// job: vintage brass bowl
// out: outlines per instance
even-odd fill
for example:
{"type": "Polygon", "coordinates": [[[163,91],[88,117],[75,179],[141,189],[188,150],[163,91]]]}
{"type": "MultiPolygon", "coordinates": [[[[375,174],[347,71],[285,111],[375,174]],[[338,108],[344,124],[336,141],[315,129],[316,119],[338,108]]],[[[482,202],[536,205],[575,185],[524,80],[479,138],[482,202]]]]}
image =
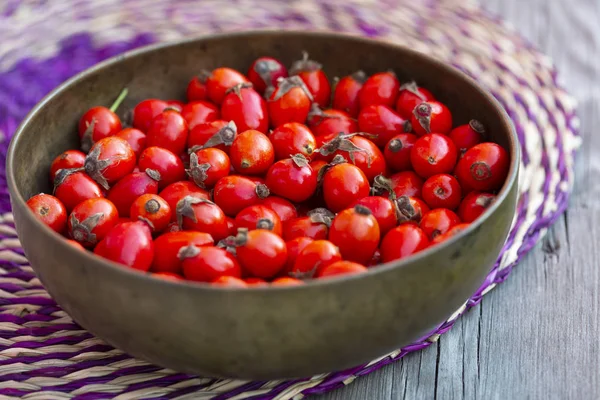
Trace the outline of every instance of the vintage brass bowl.
{"type": "Polygon", "coordinates": [[[298,377],[355,366],[407,344],[436,327],[478,289],[498,257],[516,210],[519,145],[510,119],[494,98],[474,81],[457,70],[427,56],[396,45],[332,33],[258,31],[215,35],[150,46],[110,59],[82,73],[57,88],[32,110],[13,137],[7,160],[7,175],[17,230],[28,259],[50,294],[80,325],[125,352],[166,367],[207,376],[258,379],[298,377]],[[305,51],[323,64],[329,76],[343,76],[361,68],[368,73],[393,69],[402,83],[413,79],[430,90],[452,110],[456,123],[465,123],[473,117],[483,122],[489,131],[489,139],[501,144],[511,155],[510,173],[494,204],[470,228],[448,241],[406,259],[374,268],[363,275],[311,282],[299,287],[232,289],[155,279],[74,248],[35,218],[24,202],[38,192],[50,192],[48,173],[51,160],[64,150],[78,147],[77,119],[91,106],[110,104],[125,86],[130,93],[121,110],[131,109],[140,100],[150,97],[183,99],[187,81],[199,71],[227,65],[245,72],[255,57],[266,55],[277,57],[288,65],[305,51]]]}

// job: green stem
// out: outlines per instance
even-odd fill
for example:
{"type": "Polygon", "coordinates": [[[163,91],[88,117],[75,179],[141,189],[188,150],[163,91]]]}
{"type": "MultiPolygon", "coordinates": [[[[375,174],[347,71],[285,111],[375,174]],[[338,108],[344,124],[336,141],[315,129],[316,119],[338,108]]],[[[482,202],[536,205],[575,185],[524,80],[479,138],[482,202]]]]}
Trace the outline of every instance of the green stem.
{"type": "Polygon", "coordinates": [[[116,110],[121,104],[128,94],[128,89],[126,88],[124,88],[121,92],[118,97],[115,101],[110,108],[110,111],[115,112],[116,110]]]}

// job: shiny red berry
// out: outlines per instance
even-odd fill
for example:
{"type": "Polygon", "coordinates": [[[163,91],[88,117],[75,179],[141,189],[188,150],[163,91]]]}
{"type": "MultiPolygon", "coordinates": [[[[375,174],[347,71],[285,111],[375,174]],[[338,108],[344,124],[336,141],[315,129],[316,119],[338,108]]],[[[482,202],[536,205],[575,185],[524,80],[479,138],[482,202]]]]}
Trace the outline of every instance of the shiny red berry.
{"type": "Polygon", "coordinates": [[[208,99],[208,93],[206,83],[208,76],[207,72],[202,72],[197,76],[195,76],[190,80],[186,89],[186,95],[188,102],[204,100],[208,99]]]}
{"type": "Polygon", "coordinates": [[[138,158],[143,150],[146,148],[147,139],[145,134],[141,131],[135,128],[126,128],[114,135],[127,141],[138,158]]]}
{"type": "Polygon", "coordinates": [[[148,271],[152,264],[154,253],[154,248],[151,233],[147,224],[141,221],[121,223],[112,228],[103,240],[94,248],[94,253],[102,257],[140,271],[148,271]]]}
{"type": "Polygon", "coordinates": [[[456,164],[458,156],[457,148],[448,136],[436,133],[421,136],[415,143],[411,150],[411,162],[415,172],[424,178],[427,178],[440,173],[452,173],[456,164]]]}
{"type": "Polygon", "coordinates": [[[142,172],[128,174],[118,181],[109,191],[107,197],[116,207],[121,217],[129,217],[131,206],[138,197],[144,194],[158,194],[158,183],[155,177],[151,177],[152,173],[142,172]]]}
{"type": "Polygon", "coordinates": [[[430,133],[439,133],[445,135],[449,134],[452,128],[452,116],[450,110],[443,104],[434,100],[421,103],[414,108],[411,118],[411,124],[414,132],[419,136],[420,136],[430,133]]]}
{"type": "Polygon", "coordinates": [[[169,109],[158,115],[152,122],[147,132],[147,146],[151,147],[155,146],[164,148],[178,155],[185,151],[188,135],[188,126],[185,120],[179,112],[169,109]]]}
{"type": "Polygon", "coordinates": [[[321,110],[317,104],[313,102],[308,118],[308,124],[315,136],[320,136],[343,133],[348,134],[353,133],[358,131],[358,125],[355,119],[350,117],[346,112],[339,110],[331,109],[321,110]]]}
{"type": "Polygon", "coordinates": [[[180,249],[190,245],[201,246],[210,246],[214,245],[214,241],[210,234],[202,232],[188,231],[178,231],[174,232],[167,232],[157,237],[154,242],[154,256],[151,270],[155,272],[168,272],[182,274],[181,261],[178,256],[180,249]]]}
{"type": "Polygon", "coordinates": [[[455,144],[461,155],[474,146],[482,142],[483,135],[485,135],[485,130],[483,124],[477,120],[471,120],[468,124],[462,125],[455,128],[449,133],[449,136],[455,144]]]}
{"type": "Polygon", "coordinates": [[[266,180],[266,184],[270,191],[275,194],[291,201],[299,203],[309,199],[315,192],[317,188],[317,175],[311,167],[307,159],[303,155],[299,154],[287,159],[281,160],[272,165],[267,173],[266,180]]]}
{"type": "Polygon", "coordinates": [[[282,235],[282,223],[277,213],[267,206],[257,204],[245,208],[239,212],[235,218],[235,226],[238,228],[245,228],[249,230],[260,229],[266,229],[280,236],[282,235]]]}
{"type": "Polygon", "coordinates": [[[343,163],[335,165],[325,172],[322,182],[322,188],[327,208],[334,212],[338,212],[344,209],[357,200],[369,195],[370,188],[368,179],[358,166],[347,163],[343,163]]]}
{"type": "Polygon", "coordinates": [[[126,175],[132,172],[136,165],[136,156],[130,145],[123,139],[113,136],[102,139],[94,144],[86,158],[84,165],[85,172],[101,186],[108,191],[110,186],[126,175]]]}
{"type": "Polygon", "coordinates": [[[93,247],[104,238],[117,222],[119,217],[117,209],[111,201],[103,198],[92,198],[84,201],[78,204],[69,215],[68,222],[68,232],[70,237],[85,247],[93,247]]]}
{"type": "Polygon", "coordinates": [[[264,56],[266,57],[260,57],[253,62],[248,71],[247,76],[255,89],[258,92],[262,95],[268,87],[275,87],[279,78],[284,78],[288,77],[288,72],[285,66],[278,60],[274,58],[264,56]]]}
{"type": "Polygon", "coordinates": [[[78,150],[67,150],[55,158],[52,163],[50,169],[50,178],[53,183],[58,170],[63,169],[76,169],[81,168],[84,166],[86,154],[78,150]]]}
{"type": "Polygon", "coordinates": [[[213,197],[215,202],[223,211],[227,215],[234,218],[241,210],[249,206],[260,203],[264,199],[268,197],[270,193],[266,185],[252,181],[251,179],[237,175],[230,175],[219,180],[214,188],[213,197]]]}
{"type": "Polygon", "coordinates": [[[327,240],[315,240],[310,243],[297,255],[295,263],[289,275],[296,278],[302,279],[311,278],[319,275],[321,271],[329,265],[342,260],[342,257],[338,248],[331,242],[327,240]]]}
{"type": "Polygon", "coordinates": [[[359,112],[359,94],[367,78],[363,71],[358,71],[350,75],[341,78],[335,86],[333,97],[332,107],[335,109],[341,110],[349,114],[351,117],[356,118],[359,112]]]}
{"type": "Polygon", "coordinates": [[[200,282],[211,282],[223,276],[227,276],[241,278],[242,272],[240,265],[234,256],[227,251],[221,248],[213,246],[195,246],[194,244],[181,248],[178,255],[182,262],[182,268],[184,277],[189,280],[200,282]]]}
{"type": "Polygon", "coordinates": [[[290,201],[278,196],[270,196],[260,202],[261,205],[268,207],[274,211],[279,217],[282,223],[297,217],[298,216],[297,211],[295,207],[290,201]]]}
{"type": "Polygon", "coordinates": [[[402,133],[393,137],[386,145],[384,151],[384,157],[388,167],[395,172],[406,171],[411,169],[412,167],[410,156],[411,150],[417,140],[417,136],[410,133],[402,133]]]}
{"type": "Polygon", "coordinates": [[[395,109],[402,118],[410,120],[415,107],[423,102],[435,100],[433,94],[426,89],[418,86],[415,82],[411,82],[404,84],[400,87],[395,109]]]}
{"type": "Polygon", "coordinates": [[[377,136],[372,139],[381,149],[393,138],[401,133],[410,131],[411,126],[408,120],[403,118],[388,106],[384,105],[372,105],[361,109],[358,118],[358,124],[359,130],[377,136]]]}
{"type": "Polygon", "coordinates": [[[393,72],[381,72],[370,76],[365,82],[359,94],[359,103],[361,109],[371,105],[384,105],[390,107],[394,106],[400,86],[400,84],[396,76],[393,72]]]}
{"type": "Polygon", "coordinates": [[[504,183],[508,174],[509,166],[509,158],[508,154],[504,148],[494,143],[486,142],[477,145],[468,150],[459,161],[454,172],[464,191],[468,192],[472,190],[485,191],[495,191],[500,189],[504,183]]]}
{"type": "Polygon", "coordinates": [[[434,209],[424,214],[419,225],[422,230],[423,230],[430,240],[432,240],[437,236],[445,233],[453,227],[461,222],[459,217],[451,210],[443,208],[437,208],[439,209],[434,209]]]}
{"type": "Polygon", "coordinates": [[[290,122],[277,127],[269,134],[269,138],[273,146],[276,160],[286,159],[295,154],[301,154],[307,158],[310,159],[316,147],[316,141],[314,135],[308,127],[300,123],[294,122],[290,122]]]}
{"type": "Polygon", "coordinates": [[[403,224],[389,231],[385,236],[382,241],[380,249],[381,253],[381,261],[385,263],[404,258],[423,250],[429,246],[429,239],[423,230],[414,224],[403,224]]]}
{"type": "Polygon", "coordinates": [[[368,269],[363,265],[355,262],[349,261],[344,260],[333,263],[322,269],[316,278],[325,278],[334,276],[347,275],[358,274],[366,272],[368,269]]]}
{"type": "Polygon", "coordinates": [[[131,205],[129,214],[132,221],[141,220],[147,223],[150,227],[153,233],[158,233],[166,230],[172,218],[172,212],[168,203],[158,195],[154,194],[145,194],[138,197],[131,205]]]}
{"type": "Polygon", "coordinates": [[[423,199],[430,208],[445,208],[453,210],[457,208],[460,204],[462,196],[461,193],[461,188],[456,178],[448,174],[438,174],[432,176],[425,181],[422,188],[422,195],[423,199]]]}
{"type": "Polygon", "coordinates": [[[172,213],[172,222],[177,220],[176,210],[178,204],[184,197],[191,196],[198,199],[209,200],[209,193],[205,190],[200,188],[192,182],[188,181],[180,181],[171,184],[162,190],[159,194],[170,206],[172,213]]]}
{"type": "Polygon", "coordinates": [[[285,266],[287,259],[287,250],[286,245],[282,238],[269,230],[259,229],[246,232],[241,230],[236,239],[237,244],[236,251],[237,257],[243,269],[253,276],[265,279],[271,278],[277,275],[285,266]]]}
{"type": "Polygon", "coordinates": [[[142,101],[136,105],[133,111],[133,127],[138,129],[142,131],[142,132],[146,132],[152,123],[152,121],[166,109],[168,105],[165,101],[157,99],[147,99],[142,101]]]}
{"type": "Polygon", "coordinates": [[[237,134],[237,127],[233,121],[227,122],[223,120],[216,120],[210,122],[202,123],[195,126],[190,132],[188,138],[188,147],[189,151],[195,151],[202,148],[216,148],[225,152],[229,155],[229,150],[237,134]]]}
{"type": "Polygon", "coordinates": [[[239,134],[234,140],[231,147],[230,152],[231,165],[240,173],[246,175],[261,175],[267,172],[273,163],[275,158],[273,146],[266,135],[256,130],[247,130],[239,134]]]}
{"type": "Polygon", "coordinates": [[[185,105],[181,111],[181,115],[185,120],[189,129],[191,129],[200,124],[213,121],[220,119],[220,112],[218,107],[207,101],[193,101],[185,105]]]}
{"type": "Polygon", "coordinates": [[[359,205],[346,209],[337,214],[333,221],[329,231],[329,240],[338,247],[343,258],[346,260],[362,263],[368,263],[372,258],[379,245],[380,237],[380,231],[378,223],[376,219],[372,214],[369,208],[359,205]]]}
{"type": "Polygon", "coordinates": [[[267,133],[269,126],[269,120],[266,102],[258,92],[253,89],[251,83],[242,83],[229,89],[221,105],[221,116],[224,120],[233,121],[241,132],[252,129],[263,133],[267,133]]]}
{"type": "Polygon", "coordinates": [[[277,86],[269,96],[267,104],[271,123],[271,126],[275,128],[289,122],[293,122],[304,123],[310,110],[313,98],[309,90],[301,79],[296,76],[290,76],[292,77],[280,79],[277,86]]]}
{"type": "Polygon", "coordinates": [[[458,211],[458,214],[461,220],[466,223],[471,223],[481,215],[495,200],[495,194],[473,191],[467,194],[460,204],[458,211]]]}
{"type": "Polygon", "coordinates": [[[86,174],[75,169],[62,169],[57,171],[54,182],[54,194],[63,204],[68,212],[71,212],[77,205],[85,200],[93,198],[99,198],[103,197],[102,190],[97,183],[86,174]]]}
{"type": "Polygon", "coordinates": [[[183,163],[179,157],[169,150],[159,147],[147,147],[139,157],[138,166],[141,171],[155,171],[155,177],[159,178],[158,183],[160,191],[161,190],[173,183],[183,180],[185,177],[185,171],[183,163]]]}
{"type": "Polygon", "coordinates": [[[57,233],[63,233],[67,225],[67,212],[65,207],[59,199],[51,195],[42,193],[32,197],[27,201],[27,205],[37,218],[57,233]]]}
{"type": "Polygon", "coordinates": [[[233,69],[224,67],[214,69],[206,79],[206,83],[208,98],[215,104],[220,105],[225,97],[227,90],[241,83],[248,82],[248,79],[241,73],[233,69]]]}
{"type": "Polygon", "coordinates": [[[368,209],[377,221],[379,227],[380,233],[382,237],[390,230],[398,224],[396,213],[396,209],[393,202],[387,198],[379,196],[369,196],[358,200],[351,206],[354,207],[359,205],[368,209]]]}
{"type": "Polygon", "coordinates": [[[308,59],[308,53],[304,52],[302,60],[299,60],[293,63],[288,74],[297,76],[302,80],[312,95],[315,103],[322,107],[326,107],[329,105],[331,94],[331,86],[327,77],[323,70],[321,64],[313,60],[308,59]]]}
{"type": "Polygon", "coordinates": [[[283,224],[283,236],[286,241],[289,241],[299,237],[307,237],[316,240],[327,239],[329,228],[335,215],[330,211],[323,208],[318,208],[308,212],[308,215],[288,220],[283,224]]]}
{"type": "Polygon", "coordinates": [[[190,154],[190,166],[186,171],[190,180],[203,189],[212,188],[216,183],[220,179],[230,174],[231,164],[228,155],[224,152],[216,148],[204,148],[190,154]]]}
{"type": "Polygon", "coordinates": [[[229,233],[226,218],[221,208],[211,201],[196,197],[198,196],[188,195],[179,200],[175,208],[175,213],[179,226],[184,230],[190,230],[208,233],[217,242],[227,237],[229,233]]]}

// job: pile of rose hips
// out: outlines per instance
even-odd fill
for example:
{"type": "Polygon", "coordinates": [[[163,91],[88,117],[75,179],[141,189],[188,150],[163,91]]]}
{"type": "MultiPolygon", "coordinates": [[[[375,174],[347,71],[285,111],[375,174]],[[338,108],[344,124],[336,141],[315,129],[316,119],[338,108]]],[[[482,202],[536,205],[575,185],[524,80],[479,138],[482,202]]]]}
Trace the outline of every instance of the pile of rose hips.
{"type": "Polygon", "coordinates": [[[478,120],[453,128],[451,111],[428,91],[412,82],[401,85],[393,72],[381,72],[368,77],[360,71],[330,83],[320,64],[305,57],[287,69],[272,57],[260,57],[250,67],[247,75],[226,67],[203,72],[187,85],[187,102],[145,99],[132,110],[131,127],[124,128],[115,110],[126,95],[125,89],[111,108],[93,107],[81,117],[78,129],[83,151],[69,150],[56,157],[49,171],[55,195],[39,194],[27,201],[34,213],[52,229],[68,237],[71,243],[115,262],[168,279],[185,279],[235,287],[254,285],[298,285],[306,279],[364,272],[371,266],[406,257],[450,237],[466,227],[493,202],[507,175],[509,164],[507,152],[497,144],[486,142],[486,131],[478,120]]]}

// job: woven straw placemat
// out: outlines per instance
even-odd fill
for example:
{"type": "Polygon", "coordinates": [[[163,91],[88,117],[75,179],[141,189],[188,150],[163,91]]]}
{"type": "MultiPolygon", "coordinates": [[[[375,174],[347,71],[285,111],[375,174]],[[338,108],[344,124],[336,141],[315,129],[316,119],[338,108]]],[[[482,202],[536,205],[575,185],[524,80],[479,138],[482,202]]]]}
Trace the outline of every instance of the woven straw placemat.
{"type": "Polygon", "coordinates": [[[523,150],[518,211],[502,255],[481,288],[430,337],[354,369],[289,381],[252,382],[209,379],[181,374],[134,359],[107,345],[74,323],[49,296],[35,276],[22,252],[14,229],[3,168],[0,175],[0,398],[51,399],[142,398],[293,399],[334,389],[417,350],[427,347],[451,327],[461,314],[478,303],[482,296],[504,280],[521,257],[532,248],[566,207],[573,178],[573,156],[580,142],[577,133],[578,124],[572,98],[561,89],[551,62],[499,20],[483,11],[473,2],[462,0],[303,0],[286,2],[273,0],[190,1],[114,0],[30,1],[6,0],[0,4],[0,149],[3,167],[8,143],[19,122],[40,98],[64,80],[105,58],[148,43],[207,33],[257,28],[310,29],[343,31],[375,37],[410,46],[443,60],[471,75],[498,98],[514,121],[523,150]]]}

